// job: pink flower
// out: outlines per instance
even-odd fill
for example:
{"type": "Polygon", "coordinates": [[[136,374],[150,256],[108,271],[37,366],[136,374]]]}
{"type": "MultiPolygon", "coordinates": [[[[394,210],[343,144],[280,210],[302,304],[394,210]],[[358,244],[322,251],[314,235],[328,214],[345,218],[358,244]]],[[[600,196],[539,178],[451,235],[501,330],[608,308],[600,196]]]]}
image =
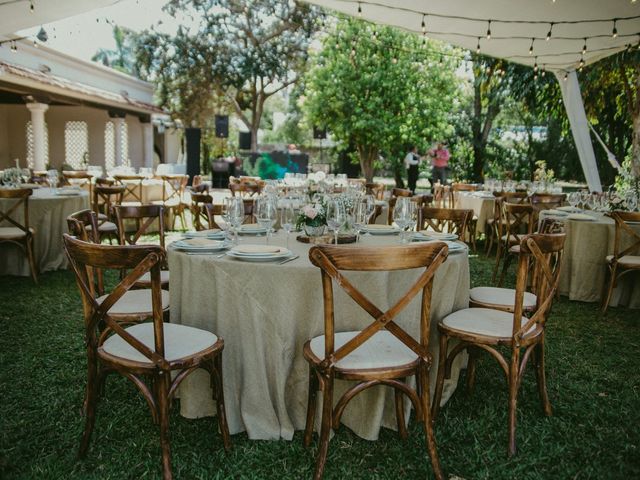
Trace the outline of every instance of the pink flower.
{"type": "Polygon", "coordinates": [[[310,205],[306,205],[308,206],[303,207],[303,212],[305,216],[311,220],[312,220],[318,215],[318,211],[310,205]]]}

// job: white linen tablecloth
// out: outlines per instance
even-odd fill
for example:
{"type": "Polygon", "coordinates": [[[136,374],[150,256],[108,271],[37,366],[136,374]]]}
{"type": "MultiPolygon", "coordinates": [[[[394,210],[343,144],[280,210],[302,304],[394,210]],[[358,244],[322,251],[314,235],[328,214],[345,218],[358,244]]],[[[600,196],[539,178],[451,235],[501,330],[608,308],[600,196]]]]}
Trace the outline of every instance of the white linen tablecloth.
{"type": "Polygon", "coordinates": [[[456,205],[456,209],[472,209],[477,217],[476,228],[476,234],[486,233],[486,224],[488,220],[493,218],[494,213],[495,199],[494,197],[483,196],[484,192],[457,192],[456,205]]]}
{"type": "MultiPolygon", "coordinates": [[[[212,255],[191,255],[169,248],[171,322],[193,326],[214,332],[224,338],[223,368],[226,409],[231,433],[246,431],[250,439],[291,439],[295,430],[304,429],[307,404],[308,365],[301,354],[305,341],[323,333],[323,306],[320,270],[307,259],[310,245],[297,242],[293,233],[290,239],[290,249],[301,257],[284,265],[243,262],[226,257],[219,259],[212,255]]],[[[450,256],[437,272],[433,289],[431,346],[435,361],[430,374],[433,389],[437,367],[438,335],[436,323],[447,314],[468,306],[469,278],[468,255],[462,252],[450,256]]],[[[364,439],[376,439],[381,426],[396,428],[393,393],[389,388],[374,387],[357,396],[345,411],[342,422],[364,439]]],[[[408,272],[347,272],[348,277],[356,279],[358,287],[383,310],[404,294],[417,276],[416,270],[408,272]]],[[[197,372],[180,387],[181,414],[191,418],[212,415],[214,411],[207,375],[197,372]]],[[[336,331],[362,329],[373,319],[336,287],[336,331]]],[[[414,300],[398,320],[413,336],[418,334],[418,301],[414,300]]],[[[445,385],[444,402],[454,392],[459,372],[466,361],[464,354],[454,364],[451,380],[445,385]]],[[[398,237],[364,236],[363,245],[397,244],[398,237]]],[[[240,242],[264,244],[265,237],[242,237],[240,242]]],[[[271,242],[278,245],[285,245],[284,233],[278,233],[271,242]]],[[[344,390],[339,381],[336,387],[336,401],[344,390]]]]}
{"type": "MultiPolygon", "coordinates": [[[[34,252],[35,260],[39,273],[66,268],[68,263],[63,247],[62,234],[68,232],[66,217],[75,212],[89,207],[89,197],[86,191],[80,190],[78,195],[57,195],[52,188],[36,188],[29,199],[29,226],[34,229],[34,252]]],[[[3,242],[0,246],[0,274],[5,275],[30,276],[30,269],[26,254],[17,246],[3,242]]],[[[24,211],[21,206],[13,213],[12,218],[22,223],[24,219],[24,211]]],[[[3,199],[0,201],[7,204],[13,200],[3,199]]],[[[7,221],[1,226],[10,226],[7,221]]],[[[4,204],[2,209],[7,209],[4,204]]]]}

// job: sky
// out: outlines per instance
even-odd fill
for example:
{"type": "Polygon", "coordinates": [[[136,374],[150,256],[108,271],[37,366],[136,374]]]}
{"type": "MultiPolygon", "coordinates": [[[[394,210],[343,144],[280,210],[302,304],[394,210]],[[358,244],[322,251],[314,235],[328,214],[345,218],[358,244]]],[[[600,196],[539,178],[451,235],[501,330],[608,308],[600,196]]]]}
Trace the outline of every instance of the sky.
{"type": "MultiPolygon", "coordinates": [[[[101,48],[114,49],[115,45],[112,32],[113,27],[106,22],[107,19],[113,23],[138,31],[148,28],[155,23],[157,30],[173,34],[180,23],[187,24],[193,22],[188,18],[173,18],[161,10],[166,2],[161,0],[124,0],[114,5],[58,21],[43,25],[49,37],[46,46],[85,60],[90,60],[97,50],[101,48]],[[157,25],[159,21],[163,21],[161,25],[157,25]]],[[[18,32],[19,35],[34,36],[40,30],[40,26],[18,32]]]]}

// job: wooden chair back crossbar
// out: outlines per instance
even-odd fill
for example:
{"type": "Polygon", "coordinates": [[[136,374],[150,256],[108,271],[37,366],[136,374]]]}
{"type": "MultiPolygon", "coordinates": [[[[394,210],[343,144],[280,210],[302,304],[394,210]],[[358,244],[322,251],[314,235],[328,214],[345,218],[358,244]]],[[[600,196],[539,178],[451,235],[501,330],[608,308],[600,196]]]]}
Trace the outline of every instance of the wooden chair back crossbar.
{"type": "Polygon", "coordinates": [[[189,179],[188,175],[177,174],[179,175],[162,175],[161,178],[163,181],[163,202],[166,203],[172,201],[176,201],[179,205],[182,201],[182,195],[189,179]]]}
{"type": "Polygon", "coordinates": [[[417,249],[409,247],[393,247],[393,251],[374,248],[348,249],[320,246],[313,247],[308,254],[312,264],[321,269],[324,296],[325,328],[325,359],[327,368],[331,368],[340,360],[352,352],[383,328],[388,330],[417,355],[425,361],[431,359],[428,351],[429,309],[433,277],[437,269],[446,258],[448,250],[445,243],[439,243],[428,249],[417,249]],[[388,271],[401,270],[426,267],[420,277],[401,299],[385,312],[380,310],[345,277],[341,274],[339,270],[376,271],[388,271]],[[352,339],[334,351],[334,304],[332,279],[361,307],[374,318],[373,322],[352,339]],[[421,291],[423,295],[422,308],[420,316],[420,343],[415,340],[393,320],[413,299],[421,291]]]}
{"type": "Polygon", "coordinates": [[[0,188],[0,199],[9,199],[10,206],[3,208],[2,203],[0,203],[0,226],[3,222],[7,222],[21,230],[27,235],[31,235],[29,228],[29,197],[33,194],[33,189],[6,189],[0,188]],[[23,208],[22,222],[16,220],[11,216],[22,206],[23,208]]]}
{"type": "MultiPolygon", "coordinates": [[[[191,210],[193,222],[195,230],[205,230],[204,222],[209,223],[205,205],[213,203],[213,198],[211,195],[204,193],[195,193],[191,193],[191,210]]],[[[213,228],[212,226],[207,228],[213,228]]]]}
{"type": "Polygon", "coordinates": [[[533,209],[530,205],[505,202],[503,205],[505,218],[504,225],[507,237],[507,244],[519,244],[523,236],[533,233],[534,224],[533,217],[533,209]]]}
{"type": "Polygon", "coordinates": [[[71,235],[85,242],[99,243],[98,236],[98,221],[96,213],[90,209],[86,209],[74,213],[66,217],[68,230],[71,235]],[[92,228],[87,228],[88,226],[92,228]]]}
{"type": "Polygon", "coordinates": [[[89,193],[89,198],[92,198],[92,176],[86,171],[63,171],[62,176],[66,184],[79,186],[80,188],[87,184],[89,193]]]}
{"type": "Polygon", "coordinates": [[[205,203],[203,206],[207,217],[208,223],[208,228],[211,229],[217,228],[221,228],[215,220],[215,216],[221,216],[223,213],[223,205],[221,204],[205,203]]]}
{"type": "Polygon", "coordinates": [[[165,249],[164,220],[164,207],[161,205],[152,205],[130,206],[118,206],[114,207],[120,240],[120,245],[135,245],[142,235],[146,234],[153,223],[158,221],[158,229],[160,246],[165,249]],[[130,219],[137,221],[137,230],[127,232],[125,229],[125,220],[130,219]]]}
{"type": "Polygon", "coordinates": [[[96,214],[102,213],[106,215],[109,219],[113,219],[113,207],[122,203],[125,190],[125,186],[121,185],[96,185],[93,190],[93,209],[96,214]]]}
{"type": "Polygon", "coordinates": [[[136,175],[114,175],[115,184],[124,186],[125,190],[123,194],[123,198],[129,196],[133,198],[132,202],[139,202],[141,205],[143,202],[142,185],[143,177],[136,175]]]}
{"type": "Polygon", "coordinates": [[[461,209],[455,209],[431,207],[423,207],[420,213],[420,221],[419,230],[425,230],[430,228],[437,232],[444,232],[457,234],[460,239],[464,240],[468,227],[470,221],[473,216],[473,210],[461,209]]]}
{"type": "Polygon", "coordinates": [[[229,183],[229,189],[234,197],[237,195],[244,197],[254,197],[259,195],[262,191],[262,185],[255,183],[229,183]]]}
{"type": "Polygon", "coordinates": [[[640,213],[620,211],[613,211],[610,215],[616,223],[614,242],[614,258],[616,261],[625,256],[630,255],[638,255],[640,252],[640,233],[631,228],[630,224],[626,222],[640,222],[640,213]],[[625,236],[631,242],[629,246],[623,249],[622,246],[622,241],[625,236]]]}

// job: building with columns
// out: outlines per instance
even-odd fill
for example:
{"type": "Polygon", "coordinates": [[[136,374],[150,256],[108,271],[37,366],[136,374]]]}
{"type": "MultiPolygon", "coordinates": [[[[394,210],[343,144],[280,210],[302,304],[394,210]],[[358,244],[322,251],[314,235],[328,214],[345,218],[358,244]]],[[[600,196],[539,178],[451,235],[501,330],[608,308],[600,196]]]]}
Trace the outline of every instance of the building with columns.
{"type": "Polygon", "coordinates": [[[155,167],[159,163],[177,163],[181,161],[182,130],[159,108],[153,104],[153,85],[99,64],[82,60],[26,40],[16,42],[17,51],[7,48],[0,48],[0,170],[15,165],[16,158],[21,166],[43,171],[48,167],[57,168],[65,164],[77,169],[90,165],[99,165],[108,169],[121,165],[135,167],[155,167]]]}

